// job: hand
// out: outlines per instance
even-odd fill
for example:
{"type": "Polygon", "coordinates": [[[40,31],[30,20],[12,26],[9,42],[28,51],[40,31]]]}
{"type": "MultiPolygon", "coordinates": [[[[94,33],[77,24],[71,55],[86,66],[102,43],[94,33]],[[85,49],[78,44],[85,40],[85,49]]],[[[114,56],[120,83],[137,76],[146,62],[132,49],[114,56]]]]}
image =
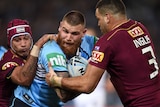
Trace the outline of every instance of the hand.
{"type": "Polygon", "coordinates": [[[55,40],[56,41],[57,40],[57,36],[54,34],[45,34],[34,44],[40,48],[49,40],[55,40]]]}
{"type": "Polygon", "coordinates": [[[46,34],[44,35],[48,35],[50,40],[58,41],[57,40],[58,35],[56,34],[46,34]]]}
{"type": "Polygon", "coordinates": [[[45,79],[47,83],[50,87],[61,87],[61,81],[62,77],[58,77],[57,75],[52,68],[51,63],[48,63],[49,69],[49,73],[46,74],[46,78],[45,79]]]}

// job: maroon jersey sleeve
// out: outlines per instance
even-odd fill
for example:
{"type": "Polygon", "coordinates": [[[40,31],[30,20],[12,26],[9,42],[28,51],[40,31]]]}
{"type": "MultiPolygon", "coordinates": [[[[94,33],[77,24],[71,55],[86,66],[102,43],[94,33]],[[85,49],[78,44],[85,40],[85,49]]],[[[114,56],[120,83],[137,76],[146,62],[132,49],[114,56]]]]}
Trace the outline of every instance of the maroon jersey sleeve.
{"type": "Polygon", "coordinates": [[[160,85],[160,81],[159,72],[158,74],[159,68],[156,59],[153,44],[149,34],[145,27],[141,24],[135,21],[131,20],[129,20],[129,21],[105,35],[101,37],[97,43],[96,44],[92,53],[90,64],[107,70],[110,74],[111,76],[111,80],[119,95],[121,99],[123,104],[127,106],[133,106],[137,107],[143,105],[146,107],[153,105],[159,103],[157,99],[159,99],[160,91],[156,91],[160,89],[160,87],[156,87],[160,85]],[[152,95],[155,91],[154,95],[158,95],[156,97],[152,95]],[[159,93],[159,95],[157,94],[155,93],[159,93]]]}
{"type": "Polygon", "coordinates": [[[0,74],[2,71],[2,74],[4,78],[11,75],[9,75],[10,73],[10,71],[11,73],[16,66],[20,66],[23,65],[25,60],[24,60],[16,55],[14,55],[10,50],[6,52],[3,57],[1,61],[0,62],[1,71],[0,74]]]}
{"type": "Polygon", "coordinates": [[[1,83],[0,88],[0,106],[6,107],[7,105],[8,107],[9,101],[10,100],[12,93],[13,95],[14,88],[17,86],[13,83],[12,82],[9,77],[10,77],[10,75],[16,66],[22,66],[24,64],[24,60],[15,55],[9,50],[4,54],[4,55],[0,62],[0,85],[1,83]]]}

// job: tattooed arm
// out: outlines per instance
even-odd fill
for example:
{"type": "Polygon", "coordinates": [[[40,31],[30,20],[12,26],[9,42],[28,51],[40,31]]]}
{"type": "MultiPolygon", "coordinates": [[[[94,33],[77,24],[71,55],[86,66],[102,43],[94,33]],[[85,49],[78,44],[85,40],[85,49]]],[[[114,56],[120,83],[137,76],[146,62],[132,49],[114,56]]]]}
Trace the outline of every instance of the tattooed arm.
{"type": "Polygon", "coordinates": [[[50,39],[52,39],[52,35],[45,35],[43,36],[36,42],[31,51],[29,56],[28,57],[26,62],[24,66],[19,66],[15,67],[11,75],[10,76],[11,80],[16,84],[28,86],[30,85],[36,73],[37,62],[40,49],[43,45],[45,43],[50,39]]]}

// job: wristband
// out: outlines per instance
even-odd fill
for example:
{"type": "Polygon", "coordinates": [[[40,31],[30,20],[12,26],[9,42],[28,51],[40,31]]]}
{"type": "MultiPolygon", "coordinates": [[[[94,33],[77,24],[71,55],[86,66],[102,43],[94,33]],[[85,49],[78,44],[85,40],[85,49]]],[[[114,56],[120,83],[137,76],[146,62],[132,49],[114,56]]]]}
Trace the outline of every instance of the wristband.
{"type": "Polygon", "coordinates": [[[54,76],[53,75],[50,79],[51,86],[54,87],[61,87],[61,83],[62,77],[54,76]]]}
{"type": "Polygon", "coordinates": [[[30,53],[30,55],[35,56],[33,57],[38,57],[39,53],[40,50],[38,46],[34,45],[30,53]]]}
{"type": "Polygon", "coordinates": [[[62,81],[62,77],[58,77],[56,78],[57,84],[58,87],[62,87],[61,84],[62,81]]]}

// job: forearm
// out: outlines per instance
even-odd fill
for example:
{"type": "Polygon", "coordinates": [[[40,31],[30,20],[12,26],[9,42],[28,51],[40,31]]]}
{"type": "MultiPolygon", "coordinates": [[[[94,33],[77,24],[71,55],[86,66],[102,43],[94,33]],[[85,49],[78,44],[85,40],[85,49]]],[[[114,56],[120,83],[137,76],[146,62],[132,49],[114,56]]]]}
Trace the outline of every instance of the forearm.
{"type": "Polygon", "coordinates": [[[62,78],[61,80],[62,81],[58,83],[62,85],[60,86],[65,89],[70,90],[74,92],[85,93],[90,93],[90,88],[89,90],[87,84],[88,86],[87,81],[88,80],[83,80],[85,79],[81,77],[83,76],[79,76],[79,77],[66,78],[62,78]]]}
{"type": "Polygon", "coordinates": [[[22,69],[22,74],[24,78],[26,77],[27,78],[31,78],[31,81],[34,77],[36,72],[37,64],[38,57],[39,55],[40,47],[39,47],[35,45],[34,45],[26,62],[23,68],[22,69]]]}
{"type": "Polygon", "coordinates": [[[102,76],[104,72],[104,69],[101,69],[91,65],[88,65],[86,71],[86,73],[82,76],[67,78],[60,78],[55,76],[52,78],[54,78],[52,82],[53,84],[53,86],[58,86],[62,88],[67,90],[71,90],[76,92],[87,93],[91,93],[96,87],[102,76]]]}
{"type": "Polygon", "coordinates": [[[56,76],[52,77],[50,81],[51,81],[51,86],[53,87],[57,87],[68,90],[75,92],[77,92],[90,93],[91,90],[89,89],[87,85],[88,85],[87,82],[88,81],[83,80],[85,79],[81,77],[83,76],[68,78],[64,78],[56,76]]]}
{"type": "Polygon", "coordinates": [[[25,65],[20,67],[20,66],[15,68],[11,75],[11,78],[14,83],[22,85],[30,85],[36,73],[37,62],[39,53],[40,50],[43,45],[44,44],[53,36],[51,35],[45,35],[43,36],[36,42],[31,51],[29,56],[28,57],[26,62],[25,65]]]}
{"type": "Polygon", "coordinates": [[[58,73],[57,74],[53,72],[51,67],[48,68],[51,70],[49,74],[48,72],[48,75],[45,77],[48,78],[47,81],[49,84],[48,85],[53,88],[56,92],[58,96],[61,100],[61,101],[66,102],[78,96],[80,93],[75,92],[68,90],[60,88],[61,86],[61,85],[54,87],[51,82],[51,81],[54,82],[54,76],[58,77],[57,78],[58,83],[61,83],[61,78],[65,77],[69,77],[68,73],[66,72],[62,73],[64,72],[58,73]]]}
{"type": "Polygon", "coordinates": [[[73,92],[73,91],[66,90],[59,88],[54,88],[58,96],[61,100],[61,101],[65,103],[70,100],[74,99],[76,97],[82,93],[77,92],[73,92]]]}
{"type": "Polygon", "coordinates": [[[66,95],[63,99],[62,101],[65,102],[69,101],[75,98],[81,94],[80,92],[68,91],[66,91],[66,95]]]}
{"type": "Polygon", "coordinates": [[[36,73],[37,63],[38,58],[36,57],[34,57],[30,55],[27,62],[26,63],[21,72],[21,76],[23,80],[24,81],[22,85],[30,85],[31,84],[33,79],[34,79],[36,73]]]}
{"type": "Polygon", "coordinates": [[[88,65],[86,69],[86,71],[84,75],[83,76],[71,77],[72,78],[59,77],[55,74],[52,68],[53,67],[49,67],[49,72],[51,73],[46,74],[46,81],[48,84],[50,86],[54,88],[56,87],[57,89],[57,87],[67,90],[80,93],[91,93],[96,87],[102,76],[104,72],[104,69],[98,68],[94,66],[90,65],[88,65]]]}
{"type": "Polygon", "coordinates": [[[80,95],[81,93],[78,92],[73,92],[73,91],[63,90],[61,89],[60,91],[61,91],[62,94],[62,91],[63,91],[63,93],[65,93],[65,94],[63,94],[63,97],[61,98],[61,101],[63,101],[65,104],[67,101],[69,101],[80,95]],[[64,96],[65,95],[65,96],[64,96]]]}
{"type": "Polygon", "coordinates": [[[36,73],[37,61],[38,59],[39,49],[38,47],[34,45],[29,56],[28,57],[26,63],[25,62],[24,66],[19,66],[15,68],[11,75],[11,78],[14,83],[21,85],[28,85],[26,86],[30,85],[36,73]]]}

